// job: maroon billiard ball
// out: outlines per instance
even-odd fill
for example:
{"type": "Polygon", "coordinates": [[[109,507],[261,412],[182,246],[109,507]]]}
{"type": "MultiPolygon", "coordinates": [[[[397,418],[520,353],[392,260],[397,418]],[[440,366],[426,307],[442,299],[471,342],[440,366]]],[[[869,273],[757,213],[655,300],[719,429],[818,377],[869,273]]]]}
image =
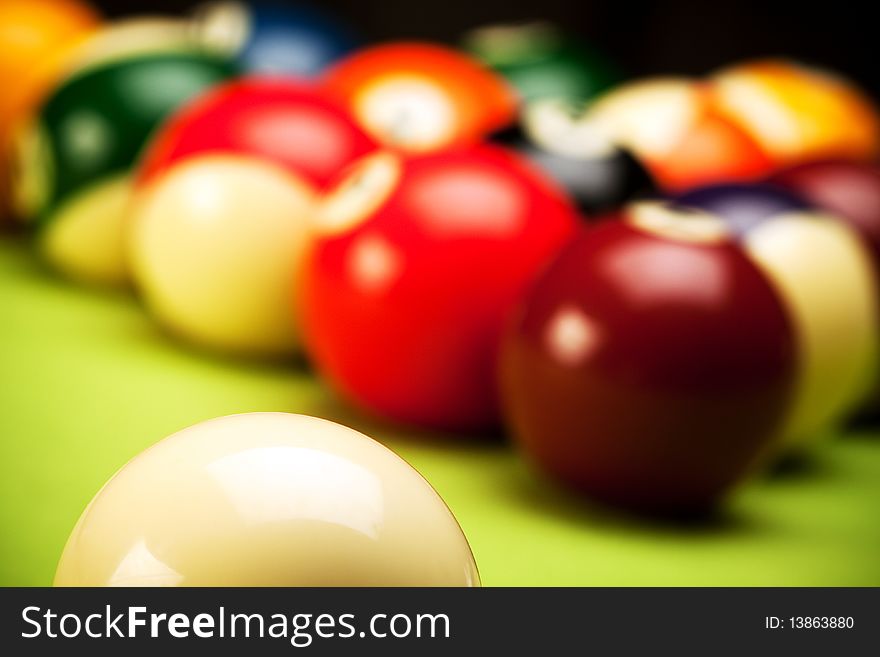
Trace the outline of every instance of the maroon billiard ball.
{"type": "Polygon", "coordinates": [[[308,351],[319,372],[346,399],[370,413],[400,423],[441,430],[478,431],[497,427],[500,422],[495,381],[496,353],[504,320],[536,273],[574,233],[578,222],[575,211],[560,188],[516,154],[495,146],[486,145],[430,154],[404,156],[382,151],[355,164],[325,198],[314,222],[316,241],[305,266],[300,309],[308,351]]]}
{"type": "Polygon", "coordinates": [[[533,463],[559,481],[600,501],[644,512],[682,513],[703,511],[711,506],[756,467],[773,446],[796,386],[797,352],[791,320],[775,288],[734,239],[723,220],[700,211],[671,211],[660,203],[636,203],[618,219],[585,230],[566,247],[538,279],[508,327],[502,345],[500,379],[504,409],[516,443],[533,463]]]}

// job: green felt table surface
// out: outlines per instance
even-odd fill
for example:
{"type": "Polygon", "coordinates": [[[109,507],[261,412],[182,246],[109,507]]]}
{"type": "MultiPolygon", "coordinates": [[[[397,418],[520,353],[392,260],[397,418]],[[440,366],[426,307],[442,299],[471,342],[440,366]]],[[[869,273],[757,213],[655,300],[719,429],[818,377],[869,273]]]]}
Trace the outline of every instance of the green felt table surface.
{"type": "Polygon", "coordinates": [[[368,433],[398,452],[429,480],[452,508],[470,541],[486,585],[880,585],[880,434],[866,429],[841,432],[814,449],[799,465],[748,482],[714,518],[688,524],[648,521],[597,508],[571,496],[533,474],[520,456],[503,441],[423,434],[384,425],[345,408],[302,363],[267,364],[229,360],[176,343],[159,331],[130,294],[83,289],[56,279],[36,262],[21,239],[0,239],[0,585],[49,585],[67,536],[89,499],[122,464],[162,437],[201,420],[230,413],[271,410],[308,413],[340,421],[368,433]]]}

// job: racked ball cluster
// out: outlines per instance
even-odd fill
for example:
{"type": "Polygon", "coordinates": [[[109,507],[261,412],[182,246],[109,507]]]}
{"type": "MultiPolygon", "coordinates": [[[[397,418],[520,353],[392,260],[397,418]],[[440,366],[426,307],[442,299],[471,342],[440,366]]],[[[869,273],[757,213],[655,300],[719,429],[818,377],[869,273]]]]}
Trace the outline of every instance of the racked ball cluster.
{"type": "MultiPolygon", "coordinates": [[[[779,59],[741,63],[699,80],[669,76],[623,83],[615,67],[569,32],[540,23],[490,26],[467,36],[464,50],[423,42],[397,41],[357,48],[357,39],[325,15],[274,2],[211,2],[186,17],[138,17],[101,25],[94,12],[72,0],[7,0],[0,10],[0,165],[0,201],[27,222],[41,255],[67,277],[88,283],[131,284],[148,312],[169,332],[190,344],[235,356],[287,359],[302,350],[325,383],[356,408],[379,419],[462,437],[507,427],[526,458],[564,484],[604,503],[651,514],[705,511],[771,459],[809,447],[857,410],[877,406],[880,324],[880,113],[863,91],[835,74],[779,59]]],[[[351,430],[315,418],[255,413],[210,421],[173,435],[127,464],[94,499],[74,531],[58,569],[57,584],[478,585],[468,545],[448,509],[420,476],[386,449],[351,430]]]]}

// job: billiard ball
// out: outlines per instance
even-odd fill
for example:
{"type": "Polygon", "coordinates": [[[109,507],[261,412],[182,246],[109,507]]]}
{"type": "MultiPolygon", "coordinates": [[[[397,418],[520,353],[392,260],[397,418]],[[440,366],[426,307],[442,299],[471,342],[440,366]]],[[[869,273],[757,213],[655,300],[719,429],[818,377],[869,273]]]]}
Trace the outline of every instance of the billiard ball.
{"type": "Polygon", "coordinates": [[[297,323],[289,307],[304,252],[310,240],[310,217],[317,193],[347,164],[375,148],[375,144],[341,108],[313,86],[284,79],[243,78],[210,91],[172,117],[156,134],[140,164],[135,195],[129,215],[129,253],[133,278],[152,314],[174,333],[199,344],[227,352],[275,357],[296,351],[297,323]]]}
{"type": "Polygon", "coordinates": [[[42,96],[53,83],[65,64],[66,57],[78,44],[98,27],[100,18],[90,6],[77,0],[4,0],[0,5],[0,87],[4,91],[0,95],[0,224],[10,215],[7,167],[12,137],[15,130],[37,106],[42,96]]]}
{"type": "Polygon", "coordinates": [[[40,249],[53,266],[71,279],[98,284],[121,284],[127,280],[124,249],[125,212],[131,189],[131,167],[154,128],[177,107],[235,72],[224,60],[202,55],[172,53],[115,60],[91,67],[70,78],[49,96],[30,125],[17,136],[15,177],[13,188],[18,210],[34,229],[40,249]]]}
{"type": "Polygon", "coordinates": [[[360,161],[324,199],[315,218],[316,243],[306,262],[301,297],[301,312],[306,348],[319,372],[341,395],[365,411],[392,421],[425,428],[470,432],[497,427],[499,420],[494,370],[498,338],[505,315],[539,268],[570,237],[577,223],[574,211],[561,189],[521,158],[497,146],[485,145],[425,155],[400,156],[384,151],[360,161]]]}
{"type": "Polygon", "coordinates": [[[564,33],[560,28],[546,21],[491,25],[477,29],[465,35],[464,48],[504,77],[517,91],[521,100],[526,104],[539,99],[561,100],[576,103],[587,102],[621,81],[620,73],[609,61],[582,41],[564,33]]]}
{"type": "Polygon", "coordinates": [[[769,157],[751,136],[715,109],[712,95],[704,84],[683,78],[652,78],[619,86],[596,100],[588,114],[589,121],[644,162],[660,186],[671,191],[680,191],[715,182],[759,180],[770,172],[773,165],[769,157]]]}
{"type": "Polygon", "coordinates": [[[794,62],[773,59],[748,62],[725,69],[714,76],[711,84],[717,105],[724,114],[752,136],[779,166],[832,158],[859,160],[870,160],[880,154],[880,116],[877,109],[864,93],[850,82],[832,73],[804,66],[794,62]]]}
{"type": "MultiPolygon", "coordinates": [[[[790,190],[848,224],[860,234],[870,248],[875,271],[880,281],[880,170],[876,165],[838,160],[801,164],[781,171],[770,178],[771,183],[790,190]]],[[[869,395],[863,410],[875,414],[880,410],[880,381],[876,381],[874,392],[869,395]]],[[[880,294],[880,284],[876,288],[880,294]]]]}
{"type": "Polygon", "coordinates": [[[797,165],[774,174],[769,180],[773,184],[789,189],[818,207],[847,222],[863,236],[872,249],[875,261],[880,268],[880,168],[873,164],[842,161],[824,161],[797,165]]]}
{"type": "Polygon", "coordinates": [[[251,413],[208,420],[173,434],[137,456],[112,477],[84,510],[65,547],[55,574],[55,586],[480,586],[478,571],[466,539],[454,516],[431,486],[413,468],[383,445],[354,430],[320,418],[282,413],[251,413]]]}
{"type": "Polygon", "coordinates": [[[868,247],[861,237],[842,221],[821,212],[796,195],[768,185],[725,185],[694,190],[677,198],[677,204],[710,213],[720,218],[739,236],[746,251],[781,294],[795,329],[799,353],[799,368],[795,396],[781,432],[785,446],[796,449],[841,421],[868,396],[876,374],[878,347],[877,285],[868,247]]]}
{"type": "Polygon", "coordinates": [[[349,30],[313,8],[294,6],[280,2],[251,2],[221,1],[208,3],[197,9],[194,18],[196,30],[201,40],[217,50],[235,58],[241,67],[248,73],[311,77],[318,75],[330,64],[354,49],[358,42],[349,30]]]}
{"type": "Polygon", "coordinates": [[[558,481],[601,502],[644,513],[687,514],[707,511],[759,464],[773,443],[793,390],[796,371],[796,348],[789,318],[769,280],[736,244],[723,220],[701,211],[671,213],[661,202],[641,202],[627,207],[618,219],[584,230],[561,251],[532,287],[504,332],[499,372],[505,414],[515,442],[533,464],[558,481]]]}
{"type": "Polygon", "coordinates": [[[139,56],[173,53],[212,55],[213,48],[199,37],[189,20],[173,16],[152,15],[121,18],[105,24],[98,30],[90,35],[71,55],[66,67],[67,76],[79,74],[92,67],[139,56]]]}
{"type": "Polygon", "coordinates": [[[495,134],[492,139],[516,150],[536,164],[564,187],[588,220],[597,220],[632,200],[653,195],[657,188],[645,167],[628,151],[616,145],[600,131],[581,119],[581,115],[576,108],[566,103],[552,100],[539,100],[525,107],[517,127],[495,134]]]}
{"type": "Polygon", "coordinates": [[[339,61],[323,76],[323,83],[331,94],[346,105],[361,124],[376,138],[388,146],[409,152],[422,153],[475,143],[487,134],[511,123],[516,111],[516,95],[504,80],[467,55],[443,46],[413,42],[394,42],[363,49],[339,61]]]}

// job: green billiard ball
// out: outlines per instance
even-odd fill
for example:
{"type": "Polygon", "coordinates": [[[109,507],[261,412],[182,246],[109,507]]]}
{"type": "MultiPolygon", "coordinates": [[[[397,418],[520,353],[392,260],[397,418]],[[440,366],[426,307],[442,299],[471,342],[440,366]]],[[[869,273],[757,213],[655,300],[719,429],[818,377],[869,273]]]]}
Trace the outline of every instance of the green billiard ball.
{"type": "Polygon", "coordinates": [[[464,47],[488,66],[506,78],[519,93],[524,102],[550,98],[580,102],[586,102],[618,83],[623,78],[614,65],[586,44],[564,33],[550,23],[538,23],[493,25],[475,30],[465,36],[464,47]]]}
{"type": "Polygon", "coordinates": [[[126,281],[123,221],[130,194],[132,168],[153,130],[175,109],[204,90],[235,74],[228,60],[197,53],[168,52],[114,60],[88,68],[66,80],[45,102],[33,120],[17,137],[13,191],[19,213],[33,227],[40,249],[55,268],[74,280],[103,284],[119,284],[126,281]]]}

